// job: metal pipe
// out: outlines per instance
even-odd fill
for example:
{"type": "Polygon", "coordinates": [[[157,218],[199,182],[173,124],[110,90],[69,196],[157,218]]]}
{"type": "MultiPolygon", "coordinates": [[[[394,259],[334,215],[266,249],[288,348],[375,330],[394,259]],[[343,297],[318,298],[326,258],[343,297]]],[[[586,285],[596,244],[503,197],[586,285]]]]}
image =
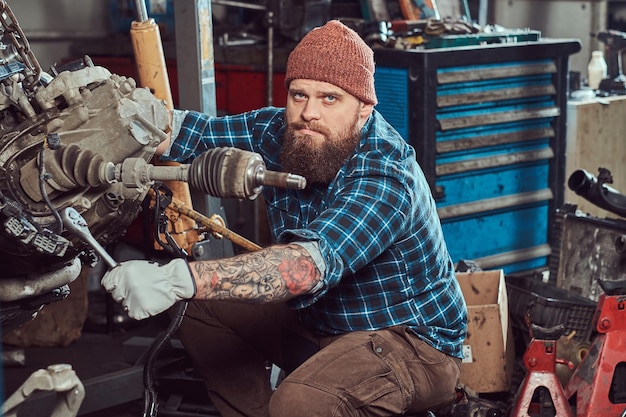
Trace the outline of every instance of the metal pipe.
{"type": "Polygon", "coordinates": [[[485,27],[487,25],[488,9],[488,0],[479,0],[478,15],[478,23],[481,27],[485,27]]]}
{"type": "MultiPolygon", "coordinates": [[[[190,208],[180,201],[173,197],[169,207],[181,214],[186,216],[194,220],[199,224],[207,228],[211,232],[229,240],[241,247],[249,251],[255,251],[261,249],[260,246],[239,235],[215,221],[190,208]]],[[[150,190],[152,196],[154,191],[150,190]]]]}
{"type": "Polygon", "coordinates": [[[135,0],[136,18],[137,21],[141,22],[145,22],[149,19],[145,1],[143,0],[135,0]]]}
{"type": "Polygon", "coordinates": [[[583,169],[579,169],[572,173],[568,180],[568,187],[577,194],[601,208],[623,217],[626,217],[626,196],[615,189],[609,186],[604,182],[599,180],[590,173],[583,169]]]}
{"type": "Polygon", "coordinates": [[[272,106],[273,102],[273,68],[274,64],[273,61],[274,25],[274,13],[268,10],[266,14],[268,22],[267,37],[268,35],[267,44],[267,81],[266,86],[267,90],[267,106],[272,106]]]}
{"type": "Polygon", "coordinates": [[[0,288],[0,302],[5,302],[21,300],[30,297],[46,293],[74,281],[79,275],[81,271],[81,262],[78,258],[74,258],[71,263],[61,269],[44,274],[37,275],[36,277],[27,277],[3,278],[0,288]]]}

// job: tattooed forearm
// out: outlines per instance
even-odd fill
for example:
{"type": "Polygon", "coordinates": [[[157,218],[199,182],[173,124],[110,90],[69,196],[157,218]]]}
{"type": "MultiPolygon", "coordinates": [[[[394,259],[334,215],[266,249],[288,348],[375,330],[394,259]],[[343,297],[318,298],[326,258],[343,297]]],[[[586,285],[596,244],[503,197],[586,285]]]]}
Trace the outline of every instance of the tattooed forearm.
{"type": "Polygon", "coordinates": [[[321,280],[320,274],[313,260],[306,250],[298,245],[291,245],[276,245],[257,251],[226,259],[196,262],[191,264],[196,281],[197,289],[196,299],[242,300],[261,303],[286,300],[309,291],[321,280]]]}

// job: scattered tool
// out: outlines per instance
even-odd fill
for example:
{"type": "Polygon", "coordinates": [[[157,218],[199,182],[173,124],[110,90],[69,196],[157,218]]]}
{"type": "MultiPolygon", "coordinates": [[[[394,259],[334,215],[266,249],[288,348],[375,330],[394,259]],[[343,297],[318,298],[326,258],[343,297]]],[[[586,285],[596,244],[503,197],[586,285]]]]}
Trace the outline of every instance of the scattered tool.
{"type": "Polygon", "coordinates": [[[117,261],[113,259],[99,242],[94,238],[89,229],[87,223],[77,210],[71,207],[67,207],[61,212],[61,216],[63,223],[67,230],[83,240],[86,243],[94,250],[111,269],[117,265],[117,261]]]}
{"type": "Polygon", "coordinates": [[[623,72],[622,53],[626,46],[626,32],[614,30],[608,30],[598,33],[596,36],[598,40],[604,43],[606,47],[608,66],[608,77],[600,82],[599,89],[614,94],[626,94],[626,76],[623,72]]]}
{"type": "Polygon", "coordinates": [[[20,405],[31,395],[38,391],[53,391],[57,392],[57,402],[53,411],[51,417],[76,417],[85,395],[84,386],[70,365],[66,364],[49,365],[47,369],[40,369],[36,371],[21,385],[19,389],[6,400],[2,406],[2,415],[6,417],[16,417],[20,405]]]}

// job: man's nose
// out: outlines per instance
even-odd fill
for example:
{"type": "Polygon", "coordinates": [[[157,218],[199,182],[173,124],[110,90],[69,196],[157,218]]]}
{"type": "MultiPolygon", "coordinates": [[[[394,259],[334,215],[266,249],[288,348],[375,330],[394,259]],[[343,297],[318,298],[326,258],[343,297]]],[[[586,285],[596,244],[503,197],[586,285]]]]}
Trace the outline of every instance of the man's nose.
{"type": "Polygon", "coordinates": [[[308,100],[305,106],[302,111],[301,116],[303,120],[307,121],[320,119],[321,115],[320,110],[320,105],[313,100],[308,100]]]}

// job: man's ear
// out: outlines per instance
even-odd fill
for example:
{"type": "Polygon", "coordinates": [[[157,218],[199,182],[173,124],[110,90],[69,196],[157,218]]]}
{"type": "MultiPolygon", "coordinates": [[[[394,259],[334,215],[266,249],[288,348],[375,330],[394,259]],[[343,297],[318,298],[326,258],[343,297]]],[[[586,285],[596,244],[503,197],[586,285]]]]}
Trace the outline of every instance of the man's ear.
{"type": "Polygon", "coordinates": [[[360,118],[362,122],[365,122],[372,113],[375,105],[362,102],[361,103],[361,108],[359,114],[360,114],[360,118]]]}

